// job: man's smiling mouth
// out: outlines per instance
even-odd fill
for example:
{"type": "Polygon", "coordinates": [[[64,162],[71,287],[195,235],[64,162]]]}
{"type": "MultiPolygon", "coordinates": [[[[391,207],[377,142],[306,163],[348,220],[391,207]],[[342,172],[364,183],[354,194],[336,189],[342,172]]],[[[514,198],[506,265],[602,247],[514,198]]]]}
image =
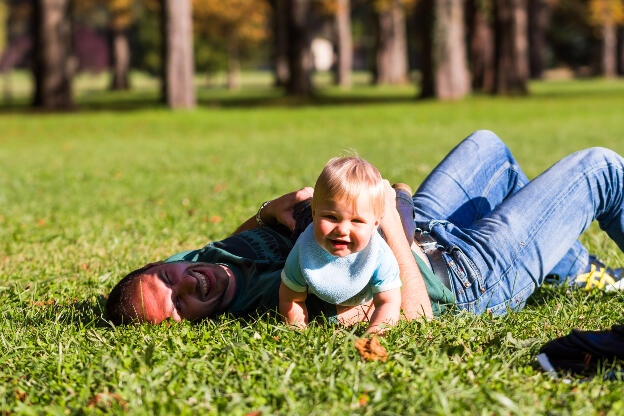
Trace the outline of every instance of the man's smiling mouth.
{"type": "Polygon", "coordinates": [[[208,294],[210,287],[210,283],[206,280],[208,280],[206,276],[201,272],[197,270],[190,270],[188,273],[197,280],[197,291],[200,295],[203,301],[208,294]]]}

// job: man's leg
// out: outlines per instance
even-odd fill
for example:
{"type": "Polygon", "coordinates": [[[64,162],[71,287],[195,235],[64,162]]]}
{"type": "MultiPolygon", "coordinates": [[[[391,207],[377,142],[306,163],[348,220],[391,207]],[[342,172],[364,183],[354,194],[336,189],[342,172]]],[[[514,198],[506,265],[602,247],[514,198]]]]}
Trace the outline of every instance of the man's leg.
{"type": "MultiPolygon", "coordinates": [[[[476,221],[487,215],[505,200],[525,186],[529,181],[508,148],[493,132],[481,130],[473,133],[455,147],[424,181],[413,196],[416,224],[423,229],[432,220],[446,220],[461,228],[468,228],[476,221]]],[[[563,279],[585,272],[589,259],[589,254],[581,243],[576,240],[549,274],[556,274],[563,279]]]]}
{"type": "MultiPolygon", "coordinates": [[[[447,243],[457,246],[475,264],[480,275],[466,286],[465,295],[458,298],[458,304],[465,303],[469,309],[478,312],[504,313],[507,307],[515,308],[523,306],[525,301],[535,288],[542,284],[544,277],[562,259],[581,233],[585,231],[594,219],[598,220],[600,226],[620,248],[624,250],[624,159],[611,150],[602,148],[593,148],[577,152],[563,159],[498,205],[492,212],[475,222],[468,229],[461,229],[449,223],[439,232],[447,239],[447,243]]],[[[457,275],[460,280],[462,270],[458,268],[457,275]]],[[[462,263],[466,259],[457,257],[457,262],[462,263]]]]}

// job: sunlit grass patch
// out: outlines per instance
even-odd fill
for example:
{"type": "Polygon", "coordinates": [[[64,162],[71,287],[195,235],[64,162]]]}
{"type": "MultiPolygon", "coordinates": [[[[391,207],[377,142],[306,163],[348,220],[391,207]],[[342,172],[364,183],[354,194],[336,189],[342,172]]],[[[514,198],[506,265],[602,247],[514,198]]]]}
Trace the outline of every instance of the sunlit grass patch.
{"type": "MultiPolygon", "coordinates": [[[[199,90],[200,108],[191,112],[172,113],[154,103],[158,95],[151,85],[118,95],[95,88],[78,92],[79,112],[56,115],[17,111],[0,115],[0,358],[0,413],[112,413],[242,414],[261,410],[264,414],[418,414],[422,413],[517,414],[617,414],[623,410],[622,383],[594,380],[564,384],[552,380],[537,369],[533,356],[542,343],[573,328],[600,329],[624,321],[623,295],[570,290],[566,287],[545,287],[535,294],[523,311],[500,317],[447,314],[432,322],[402,323],[381,341],[390,356],[386,362],[362,362],[353,344],[364,328],[336,328],[320,323],[303,333],[290,332],[272,316],[248,322],[226,318],[206,322],[112,328],[101,319],[103,298],[125,272],[179,251],[196,248],[227,235],[256,211],[260,202],[313,182],[327,159],[350,148],[377,165],[386,178],[416,186],[451,148],[473,130],[485,128],[496,131],[507,143],[530,178],[535,176],[564,155],[588,146],[606,146],[624,154],[623,83],[592,80],[532,84],[533,96],[518,99],[478,96],[451,103],[414,100],[415,87],[376,89],[360,85],[351,92],[323,89],[311,102],[290,103],[276,90],[250,87],[233,94],[215,87],[199,90]]],[[[621,266],[624,259],[618,248],[595,225],[580,239],[607,264],[621,266]]]]}

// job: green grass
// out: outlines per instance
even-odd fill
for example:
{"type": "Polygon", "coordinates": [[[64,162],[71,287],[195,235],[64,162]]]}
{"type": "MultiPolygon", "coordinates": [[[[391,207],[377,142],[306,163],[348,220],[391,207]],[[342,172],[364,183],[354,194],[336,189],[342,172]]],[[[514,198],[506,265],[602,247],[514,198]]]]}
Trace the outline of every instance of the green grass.
{"type": "MultiPolygon", "coordinates": [[[[445,315],[433,322],[402,324],[382,340],[391,356],[386,363],[362,362],[353,347],[353,340],[363,329],[315,326],[303,334],[291,332],[269,317],[250,324],[226,319],[190,324],[110,328],[101,320],[102,298],[125,272],[181,250],[197,248],[226,235],[255,211],[260,202],[313,182],[326,159],[350,148],[376,164],[388,179],[416,185],[459,140],[475,129],[488,128],[500,134],[531,178],[562,156],[587,146],[606,146],[624,154],[624,82],[590,80],[532,84],[533,96],[515,99],[478,96],[451,103],[413,101],[414,87],[376,89],[362,85],[350,92],[324,88],[312,101],[294,101],[260,84],[233,94],[215,87],[202,87],[199,92],[201,106],[193,112],[170,112],[156,104],[155,81],[146,78],[137,91],[119,94],[100,91],[107,83],[81,85],[77,92],[78,112],[62,114],[33,113],[24,108],[26,87],[0,116],[0,414],[71,414],[117,412],[171,414],[222,413],[339,414],[621,414],[624,410],[621,382],[602,382],[600,377],[566,384],[552,380],[537,369],[533,356],[542,343],[573,328],[599,329],[624,320],[623,296],[546,287],[538,291],[523,311],[498,318],[445,315]]],[[[624,256],[596,226],[581,237],[591,250],[612,265],[624,265],[624,256]]]]}

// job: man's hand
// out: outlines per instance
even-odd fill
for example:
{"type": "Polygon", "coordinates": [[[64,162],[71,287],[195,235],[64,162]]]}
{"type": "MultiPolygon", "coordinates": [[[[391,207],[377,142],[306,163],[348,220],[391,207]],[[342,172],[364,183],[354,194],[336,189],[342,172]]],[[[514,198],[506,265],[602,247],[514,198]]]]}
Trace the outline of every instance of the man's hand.
{"type": "Polygon", "coordinates": [[[264,208],[261,213],[262,220],[267,224],[282,224],[291,230],[294,230],[296,224],[293,214],[294,206],[298,203],[310,198],[313,196],[313,187],[305,187],[295,191],[284,195],[271,201],[264,208]]]}
{"type": "Polygon", "coordinates": [[[391,216],[399,213],[398,212],[396,206],[396,191],[392,187],[388,180],[384,179],[383,181],[384,191],[384,210],[383,217],[391,216]]]}
{"type": "MultiPolygon", "coordinates": [[[[296,204],[312,197],[313,193],[313,188],[309,187],[305,187],[296,191],[286,194],[271,201],[261,210],[260,214],[263,224],[272,225],[282,224],[292,231],[294,230],[296,223],[293,213],[296,204]]],[[[233,234],[237,234],[258,227],[259,225],[254,214],[236,229],[233,234]]]]}

